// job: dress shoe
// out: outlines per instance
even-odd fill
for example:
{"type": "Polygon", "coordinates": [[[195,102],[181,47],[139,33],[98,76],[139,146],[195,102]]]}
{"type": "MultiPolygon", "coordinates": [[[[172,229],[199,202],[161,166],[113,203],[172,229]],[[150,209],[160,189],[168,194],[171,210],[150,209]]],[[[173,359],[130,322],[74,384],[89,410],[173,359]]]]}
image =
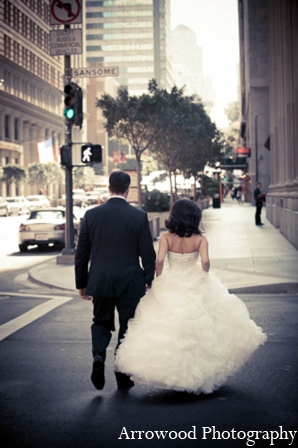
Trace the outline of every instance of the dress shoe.
{"type": "Polygon", "coordinates": [[[134,382],[130,379],[130,377],[120,372],[116,372],[115,370],[115,375],[117,383],[118,389],[121,390],[127,390],[134,386],[134,382]]]}
{"type": "Polygon", "coordinates": [[[97,390],[102,390],[104,386],[105,382],[104,369],[104,363],[101,357],[95,357],[93,363],[93,368],[91,376],[91,380],[94,386],[97,390]]]}
{"type": "Polygon", "coordinates": [[[259,226],[263,226],[265,224],[262,223],[260,223],[255,225],[259,226]]]}

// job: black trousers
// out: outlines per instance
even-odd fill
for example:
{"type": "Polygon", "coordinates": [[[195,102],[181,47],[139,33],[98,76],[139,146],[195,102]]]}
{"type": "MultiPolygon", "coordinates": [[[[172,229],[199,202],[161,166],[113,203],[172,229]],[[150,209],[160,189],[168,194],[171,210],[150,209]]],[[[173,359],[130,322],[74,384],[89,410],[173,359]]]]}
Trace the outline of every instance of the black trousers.
{"type": "Polygon", "coordinates": [[[257,225],[261,224],[261,214],[263,203],[261,202],[257,202],[256,205],[255,222],[256,226],[257,225]]]}
{"type": "Polygon", "coordinates": [[[97,355],[101,356],[105,362],[106,356],[106,350],[110,342],[112,335],[112,331],[115,331],[115,308],[117,309],[119,320],[118,342],[115,351],[116,351],[127,329],[129,319],[133,318],[135,313],[136,308],[141,298],[131,298],[127,296],[127,289],[118,297],[93,297],[93,323],[91,327],[92,345],[92,351],[93,357],[97,355]]]}

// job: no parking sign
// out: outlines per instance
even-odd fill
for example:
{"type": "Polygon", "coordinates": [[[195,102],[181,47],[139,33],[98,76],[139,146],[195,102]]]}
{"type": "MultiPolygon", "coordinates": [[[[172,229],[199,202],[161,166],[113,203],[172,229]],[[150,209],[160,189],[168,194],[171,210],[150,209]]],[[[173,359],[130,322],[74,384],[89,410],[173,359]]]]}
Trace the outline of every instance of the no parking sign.
{"type": "Polygon", "coordinates": [[[51,0],[50,9],[50,24],[53,25],[78,24],[82,24],[82,0],[69,0],[65,1],[61,0],[51,0]]]}

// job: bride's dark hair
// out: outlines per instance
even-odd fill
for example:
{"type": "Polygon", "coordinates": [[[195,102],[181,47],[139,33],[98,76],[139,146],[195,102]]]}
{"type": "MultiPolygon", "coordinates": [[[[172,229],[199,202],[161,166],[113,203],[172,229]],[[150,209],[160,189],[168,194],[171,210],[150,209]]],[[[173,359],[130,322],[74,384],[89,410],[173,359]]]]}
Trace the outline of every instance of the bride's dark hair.
{"type": "Polygon", "coordinates": [[[199,228],[202,216],[201,211],[195,203],[189,199],[179,199],[174,203],[170,212],[169,220],[168,218],[165,222],[166,228],[172,233],[176,234],[180,237],[190,237],[194,234],[202,235],[202,231],[199,228]]]}

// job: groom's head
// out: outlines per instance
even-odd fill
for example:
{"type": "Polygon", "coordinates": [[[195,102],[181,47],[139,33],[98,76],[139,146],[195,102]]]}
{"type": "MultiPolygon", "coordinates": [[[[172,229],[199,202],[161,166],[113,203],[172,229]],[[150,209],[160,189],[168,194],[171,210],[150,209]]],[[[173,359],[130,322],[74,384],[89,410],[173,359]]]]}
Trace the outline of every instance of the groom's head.
{"type": "Polygon", "coordinates": [[[118,195],[124,195],[128,189],[130,185],[131,180],[129,175],[126,173],[122,171],[114,171],[116,172],[112,172],[109,178],[109,187],[111,194],[118,195]]]}

